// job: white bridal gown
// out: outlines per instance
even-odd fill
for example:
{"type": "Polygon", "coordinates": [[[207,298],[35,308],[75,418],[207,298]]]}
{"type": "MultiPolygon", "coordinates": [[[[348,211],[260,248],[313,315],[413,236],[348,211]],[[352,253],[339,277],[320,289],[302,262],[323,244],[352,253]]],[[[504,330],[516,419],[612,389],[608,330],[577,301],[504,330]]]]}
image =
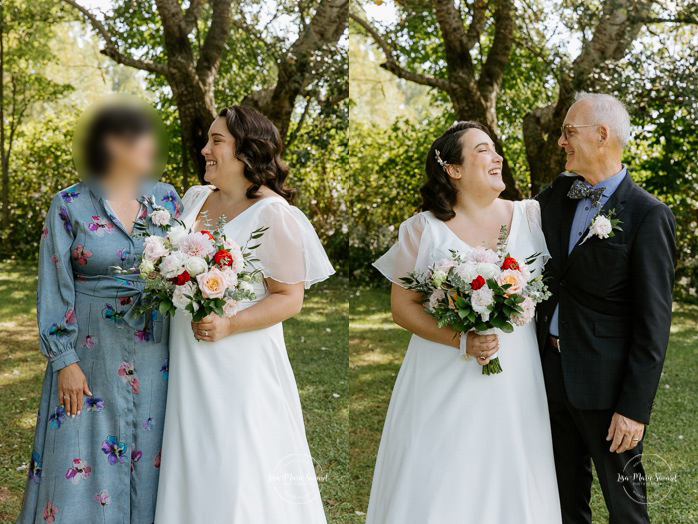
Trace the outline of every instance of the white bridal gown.
{"type": "MultiPolygon", "coordinates": [[[[233,335],[213,343],[196,341],[192,332],[190,315],[178,311],[170,325],[170,344],[169,383],[155,523],[273,524],[277,523],[310,524],[327,522],[307,442],[298,391],[285,346],[281,323],[259,330],[233,335]]],[[[255,252],[264,276],[285,283],[305,282],[305,288],[330,276],[334,271],[311,224],[301,211],[278,196],[258,201],[227,224],[225,230],[227,237],[244,246],[252,231],[263,226],[269,227],[255,252]]],[[[197,185],[188,191],[183,200],[185,225],[190,228],[213,187],[197,185]]],[[[256,303],[267,294],[261,282],[256,287],[256,303]]]]}
{"type": "MultiPolygon", "coordinates": [[[[561,520],[546,396],[534,325],[530,323],[509,334],[499,335],[501,374],[484,376],[477,361],[460,358],[457,349],[413,335],[393,389],[377,458],[367,515],[367,524],[557,524],[561,520]]],[[[374,264],[392,282],[400,284],[400,278],[412,271],[425,272],[431,264],[450,255],[449,249],[467,253],[471,248],[430,212],[421,212],[400,225],[398,242],[374,264]]],[[[549,255],[540,226],[540,210],[536,201],[515,202],[508,250],[520,262],[537,252],[549,255]]],[[[539,258],[533,274],[539,275],[545,262],[539,258]]]]}

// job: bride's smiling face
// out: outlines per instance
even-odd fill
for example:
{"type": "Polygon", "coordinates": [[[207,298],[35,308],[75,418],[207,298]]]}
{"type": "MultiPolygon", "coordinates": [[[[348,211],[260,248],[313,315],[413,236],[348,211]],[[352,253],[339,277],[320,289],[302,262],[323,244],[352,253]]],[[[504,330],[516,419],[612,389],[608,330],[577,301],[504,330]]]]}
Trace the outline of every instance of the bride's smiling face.
{"type": "Polygon", "coordinates": [[[244,164],[235,155],[236,146],[234,137],[227,128],[224,117],[217,117],[211,125],[208,134],[208,141],[201,152],[206,161],[206,168],[204,178],[206,181],[218,187],[220,182],[231,176],[244,176],[244,164]]]}
{"type": "Polygon", "coordinates": [[[471,194],[484,195],[494,193],[498,196],[506,187],[502,179],[502,166],[503,158],[496,151],[494,143],[486,133],[478,129],[470,129],[463,134],[460,139],[462,161],[460,165],[448,165],[448,173],[463,190],[471,194]]]}

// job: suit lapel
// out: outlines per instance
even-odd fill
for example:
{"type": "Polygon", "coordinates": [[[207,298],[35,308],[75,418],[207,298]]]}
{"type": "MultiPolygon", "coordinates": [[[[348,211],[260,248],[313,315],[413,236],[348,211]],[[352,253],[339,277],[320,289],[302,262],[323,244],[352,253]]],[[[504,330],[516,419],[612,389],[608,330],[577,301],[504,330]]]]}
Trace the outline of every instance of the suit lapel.
{"type": "MultiPolygon", "coordinates": [[[[598,214],[607,214],[611,209],[615,210],[615,216],[619,217],[623,209],[623,204],[627,197],[627,193],[633,183],[629,173],[626,173],[626,176],[613,194],[602,207],[598,214]]],[[[590,238],[582,245],[582,240],[589,234],[590,225],[583,233],[573,248],[568,257],[565,269],[569,266],[582,250],[586,248],[587,244],[594,241],[594,238],[590,238]]],[[[569,238],[571,226],[571,219],[567,228],[567,240],[569,243],[569,238]]]]}

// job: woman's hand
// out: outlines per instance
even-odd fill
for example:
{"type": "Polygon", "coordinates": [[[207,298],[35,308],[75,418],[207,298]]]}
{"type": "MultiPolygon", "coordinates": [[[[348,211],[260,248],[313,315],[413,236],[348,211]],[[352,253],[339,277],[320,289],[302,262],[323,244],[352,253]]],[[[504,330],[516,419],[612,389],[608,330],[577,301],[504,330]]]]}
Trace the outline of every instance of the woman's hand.
{"type": "Polygon", "coordinates": [[[211,313],[199,322],[192,322],[191,325],[196,339],[200,341],[215,342],[232,334],[232,326],[231,319],[227,318],[223,318],[214,313],[211,313]]]}
{"type": "Polygon", "coordinates": [[[58,371],[58,388],[59,404],[65,407],[66,413],[74,418],[75,416],[81,414],[81,410],[83,402],[83,394],[92,396],[85,376],[80,367],[76,362],[63,368],[58,371]]]}
{"type": "Polygon", "coordinates": [[[489,363],[491,358],[499,349],[498,342],[498,337],[495,335],[479,335],[472,331],[469,331],[466,336],[466,352],[473,357],[475,357],[478,363],[483,366],[489,363]]]}

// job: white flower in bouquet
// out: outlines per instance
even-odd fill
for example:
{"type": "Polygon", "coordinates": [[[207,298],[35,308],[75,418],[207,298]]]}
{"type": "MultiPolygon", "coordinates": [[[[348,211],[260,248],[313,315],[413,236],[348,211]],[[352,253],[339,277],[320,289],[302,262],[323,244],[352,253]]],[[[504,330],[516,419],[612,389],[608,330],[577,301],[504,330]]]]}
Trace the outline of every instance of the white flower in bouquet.
{"type": "Polygon", "coordinates": [[[437,288],[442,286],[442,285],[445,281],[447,277],[447,273],[441,270],[436,270],[432,272],[431,278],[432,284],[437,288]]]}
{"type": "Polygon", "coordinates": [[[155,271],[155,267],[153,262],[144,258],[139,266],[139,270],[142,278],[149,278],[155,271]]]}
{"type": "Polygon", "coordinates": [[[212,299],[223,297],[228,285],[228,280],[225,274],[217,268],[213,268],[208,271],[197,276],[196,278],[203,297],[212,299]]]}
{"type": "Polygon", "coordinates": [[[231,245],[226,247],[232,257],[232,269],[236,272],[240,272],[243,270],[245,263],[243,254],[241,248],[235,243],[231,241],[231,245]]]}
{"type": "Polygon", "coordinates": [[[164,257],[160,265],[160,271],[163,276],[168,279],[171,279],[177,276],[185,270],[184,265],[187,260],[187,256],[180,251],[175,251],[165,257],[164,257]]]}
{"type": "Polygon", "coordinates": [[[590,228],[589,234],[597,236],[600,238],[608,238],[613,231],[613,227],[611,222],[609,218],[603,215],[598,215],[594,220],[590,228]]]}
{"type": "Polygon", "coordinates": [[[213,242],[210,236],[204,233],[199,232],[195,232],[186,235],[181,240],[179,244],[179,249],[186,254],[193,257],[205,257],[213,253],[215,249],[213,242]]]}
{"type": "Polygon", "coordinates": [[[241,307],[241,302],[231,299],[226,299],[226,303],[223,307],[224,317],[228,318],[232,317],[240,311],[241,307]]]}
{"type": "Polygon", "coordinates": [[[477,265],[472,262],[464,262],[456,266],[455,271],[456,275],[460,278],[466,283],[472,282],[478,275],[477,265]]]}
{"type": "Polygon", "coordinates": [[[254,288],[254,287],[253,283],[247,280],[239,280],[238,287],[241,291],[246,292],[253,292],[254,288]]]}
{"type": "Polygon", "coordinates": [[[223,274],[225,278],[226,282],[226,286],[231,289],[233,289],[237,286],[238,280],[237,272],[229,267],[225,267],[220,270],[223,274]]]}
{"type": "Polygon", "coordinates": [[[482,276],[485,280],[498,277],[501,272],[500,266],[495,263],[481,262],[476,265],[477,274],[482,276]]]}
{"type": "Polygon", "coordinates": [[[496,282],[501,286],[509,284],[511,286],[506,291],[507,295],[516,294],[521,294],[526,284],[526,280],[524,276],[520,271],[508,269],[501,272],[496,278],[496,282]]]}
{"type": "Polygon", "coordinates": [[[497,253],[490,249],[485,248],[481,246],[476,248],[469,252],[466,256],[466,260],[472,262],[477,263],[498,264],[499,260],[497,253]]]}
{"type": "Polygon", "coordinates": [[[428,304],[427,308],[433,311],[438,305],[439,301],[445,298],[445,292],[441,289],[437,289],[433,291],[429,298],[428,304]]]}
{"type": "Polygon", "coordinates": [[[174,247],[178,247],[181,240],[187,235],[187,231],[182,225],[178,225],[171,228],[167,234],[166,238],[170,243],[174,247]]]}
{"type": "Polygon", "coordinates": [[[513,316],[512,321],[515,325],[519,326],[523,326],[533,319],[535,312],[535,303],[530,297],[525,297],[523,302],[519,304],[523,311],[519,314],[513,316]]]}
{"type": "Polygon", "coordinates": [[[493,305],[494,299],[493,291],[489,287],[485,286],[473,292],[471,302],[472,307],[475,312],[479,314],[485,323],[489,320],[490,313],[489,306],[493,305]]]}
{"type": "Polygon", "coordinates": [[[458,264],[451,258],[445,258],[438,261],[434,266],[434,270],[442,271],[448,274],[451,268],[455,267],[458,264]]]}
{"type": "Polygon", "coordinates": [[[175,307],[180,310],[185,311],[186,306],[191,302],[191,299],[186,297],[185,295],[193,296],[196,290],[196,285],[191,281],[176,287],[173,293],[172,302],[175,307]]]}
{"type": "Polygon", "coordinates": [[[147,237],[144,241],[144,245],[143,258],[154,263],[163,257],[169,255],[169,250],[165,246],[163,238],[155,235],[147,237]]]}
{"type": "Polygon", "coordinates": [[[195,277],[206,271],[208,269],[208,265],[204,259],[199,257],[192,256],[187,259],[184,265],[184,267],[189,274],[193,277],[195,277]]]}
{"type": "Polygon", "coordinates": [[[171,215],[166,209],[162,208],[158,208],[151,213],[150,216],[151,221],[157,226],[162,227],[168,225],[171,219],[171,215]]]}

